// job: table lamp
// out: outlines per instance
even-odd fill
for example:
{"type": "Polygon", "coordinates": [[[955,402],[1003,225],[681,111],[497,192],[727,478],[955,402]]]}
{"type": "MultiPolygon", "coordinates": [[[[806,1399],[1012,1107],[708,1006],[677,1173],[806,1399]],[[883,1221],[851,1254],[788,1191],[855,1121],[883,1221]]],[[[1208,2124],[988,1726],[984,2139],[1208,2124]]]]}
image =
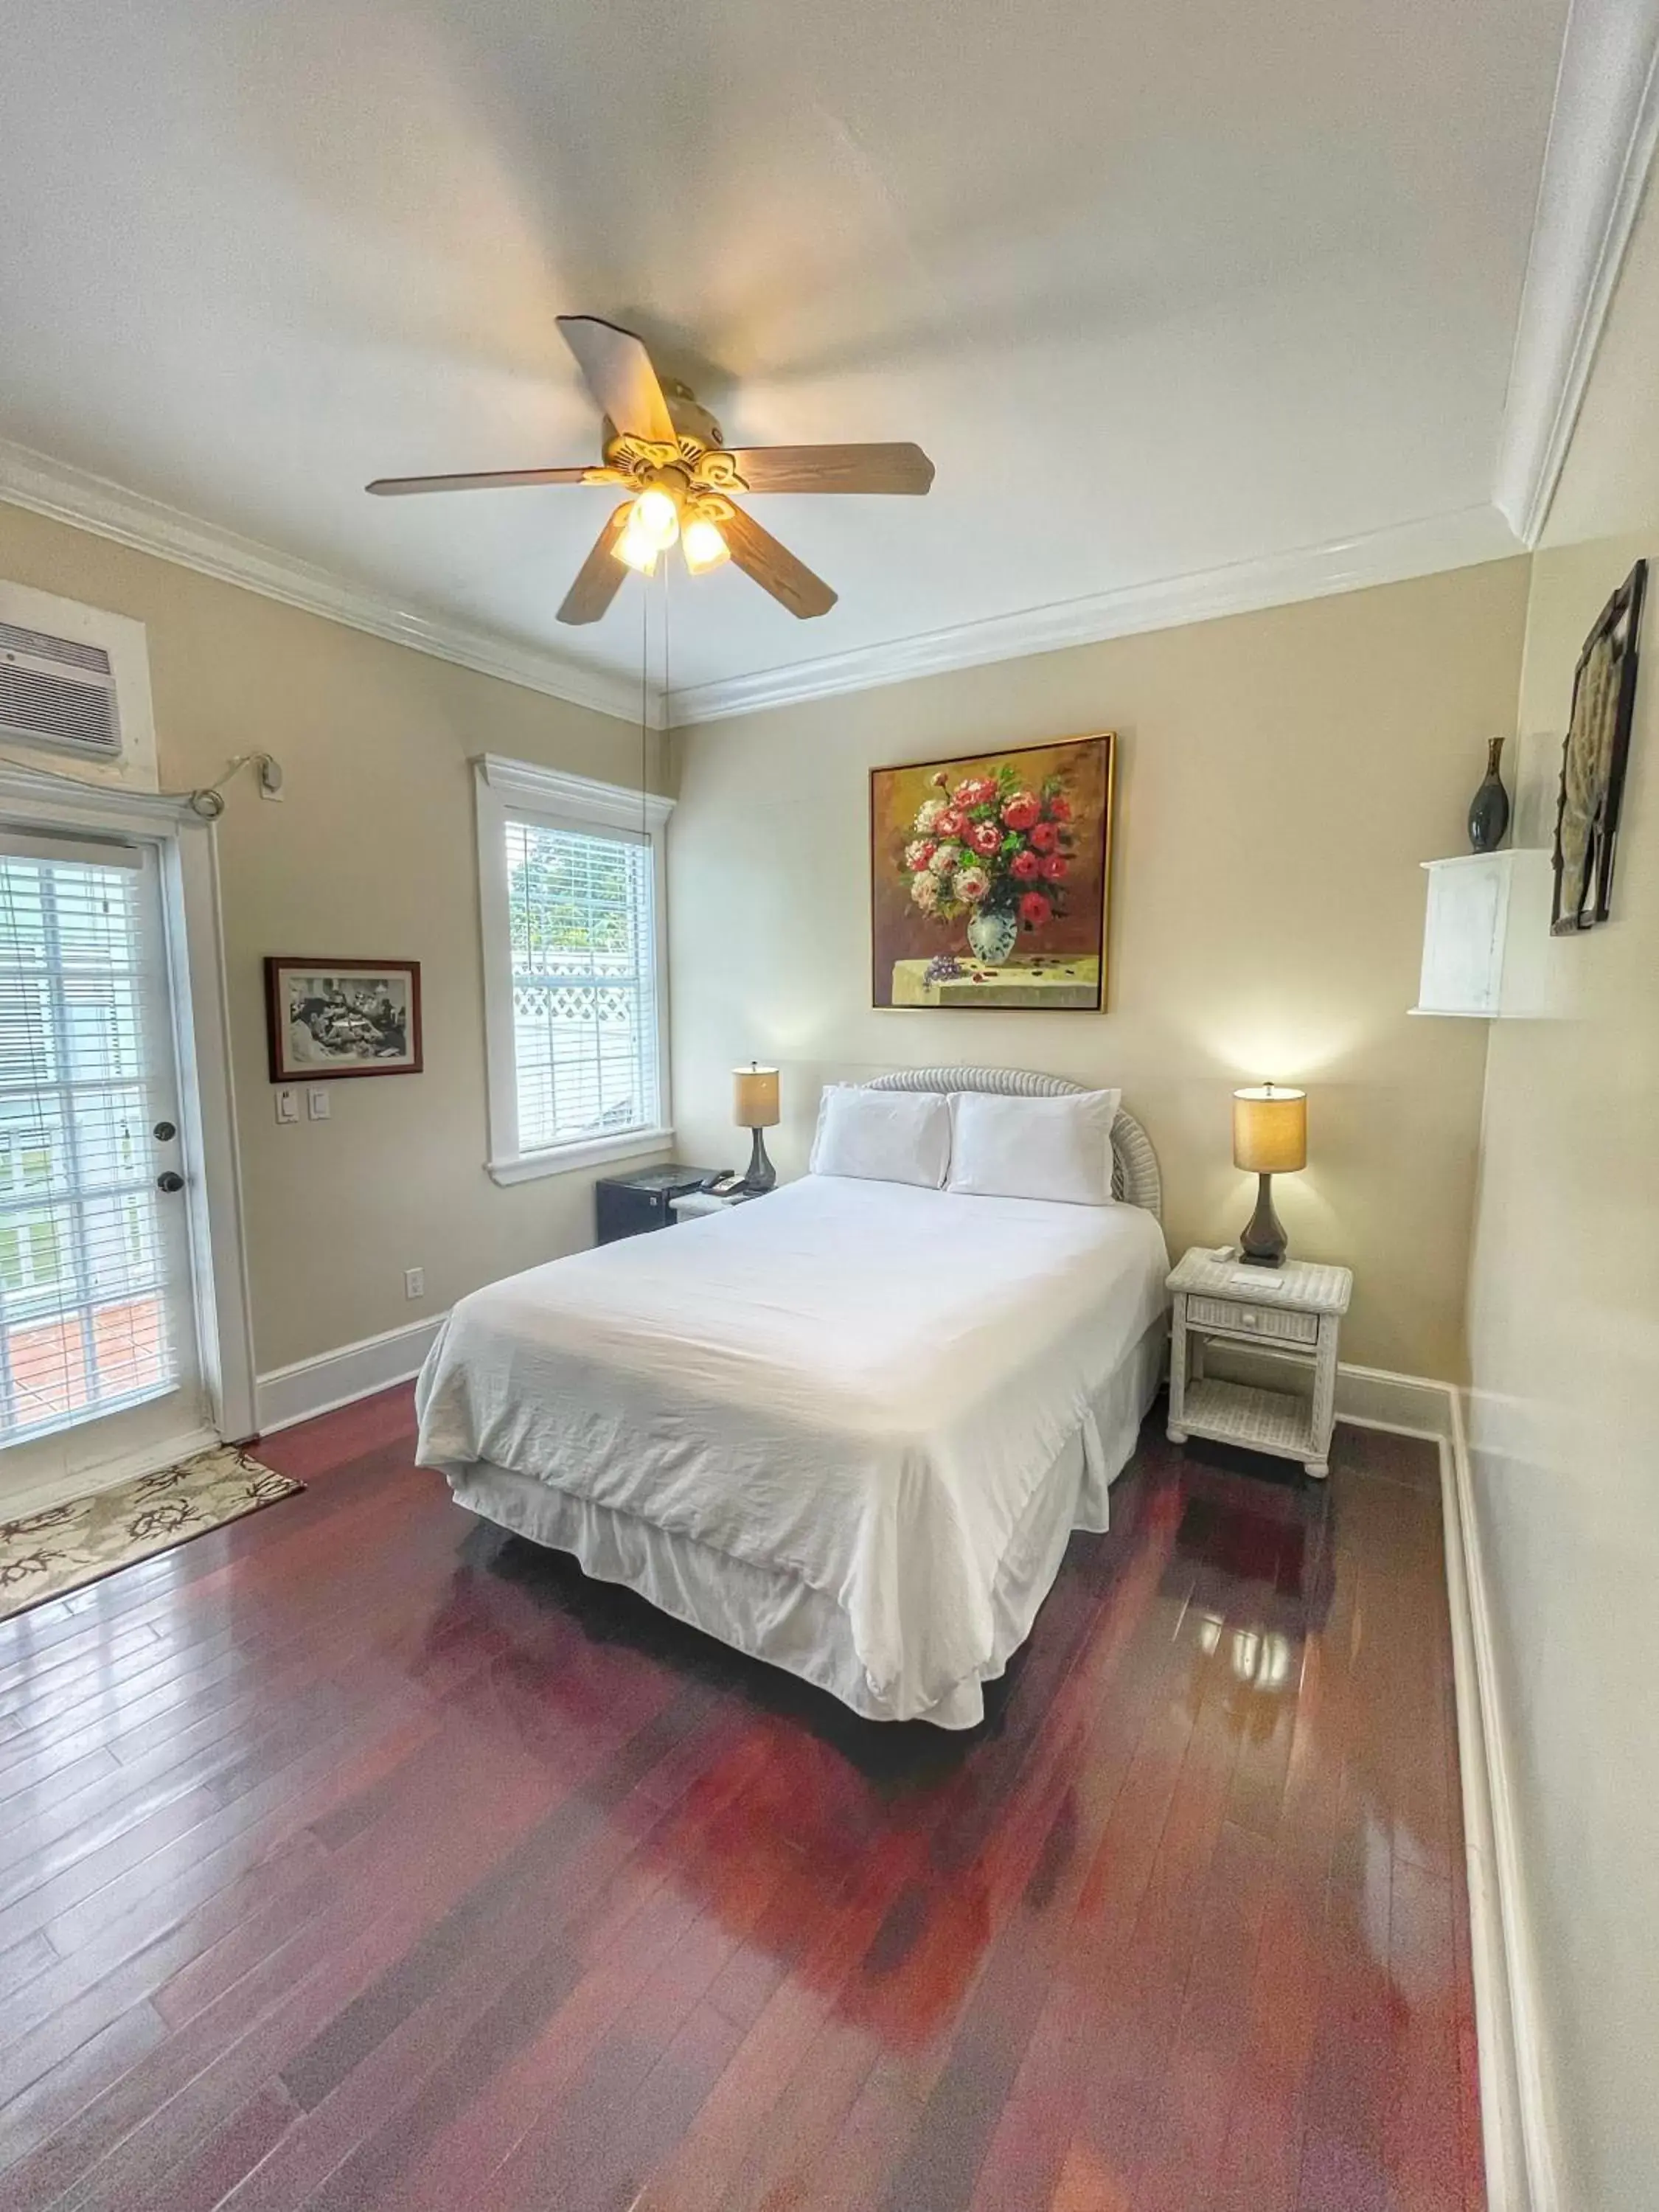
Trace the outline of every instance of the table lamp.
{"type": "Polygon", "coordinates": [[[1273,1207],[1271,1188],[1273,1174],[1301,1170],[1306,1164],[1306,1093],[1299,1090],[1279,1088],[1269,1083],[1233,1092],[1233,1156],[1235,1165],[1260,1177],[1256,1209],[1241,1237],[1240,1257],[1248,1263],[1274,1267],[1283,1265],[1287,1247],[1286,1234],[1273,1207]]]}
{"type": "Polygon", "coordinates": [[[778,1069],[752,1063],[748,1068],[733,1071],[733,1118],[736,1125],[752,1131],[751,1157],[744,1180],[750,1191],[763,1192],[772,1190],[776,1182],[775,1170],[766,1152],[762,1134],[763,1128],[777,1125],[780,1119],[778,1069]]]}

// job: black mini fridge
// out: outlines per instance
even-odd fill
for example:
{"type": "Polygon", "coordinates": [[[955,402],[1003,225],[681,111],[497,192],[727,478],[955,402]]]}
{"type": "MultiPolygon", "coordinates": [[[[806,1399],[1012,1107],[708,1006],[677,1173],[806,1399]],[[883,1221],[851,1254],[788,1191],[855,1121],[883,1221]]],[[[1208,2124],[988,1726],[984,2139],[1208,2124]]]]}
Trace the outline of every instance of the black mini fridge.
{"type": "Polygon", "coordinates": [[[674,1224],[672,1200],[698,1188],[714,1170],[670,1163],[599,1180],[595,1182],[596,1241],[601,1244],[674,1224]]]}

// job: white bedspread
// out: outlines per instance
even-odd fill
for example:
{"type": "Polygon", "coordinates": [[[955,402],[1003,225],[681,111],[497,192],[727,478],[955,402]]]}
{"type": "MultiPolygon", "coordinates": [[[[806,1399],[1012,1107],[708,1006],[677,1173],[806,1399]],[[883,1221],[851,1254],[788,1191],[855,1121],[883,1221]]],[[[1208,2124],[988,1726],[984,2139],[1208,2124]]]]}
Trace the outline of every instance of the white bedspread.
{"type": "Polygon", "coordinates": [[[419,1461],[459,1480],[477,1461],[513,1470],[743,1559],[795,1574],[840,1607],[872,1687],[895,1711],[921,1712],[987,1661],[993,1638],[992,1587],[1023,1513],[1063,1449],[1083,1430],[1087,1464],[1101,1471],[1089,1401],[1164,1310],[1167,1253],[1159,1224],[1146,1210],[960,1195],[908,1186],[809,1176],[758,1202],[566,1258],[481,1290],[456,1304],[418,1382],[419,1461]]]}

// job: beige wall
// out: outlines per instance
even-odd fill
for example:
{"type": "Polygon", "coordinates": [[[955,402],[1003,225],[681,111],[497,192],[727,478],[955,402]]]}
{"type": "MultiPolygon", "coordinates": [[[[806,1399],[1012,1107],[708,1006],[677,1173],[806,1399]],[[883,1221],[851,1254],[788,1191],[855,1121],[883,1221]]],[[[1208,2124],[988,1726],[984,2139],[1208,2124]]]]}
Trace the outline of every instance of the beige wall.
{"type": "MultiPolygon", "coordinates": [[[[1306,1081],[1312,1092],[1310,1170],[1278,1187],[1296,1249],[1354,1262],[1360,1282],[1344,1349],[1352,1358],[1415,1373],[1462,1375],[1462,1291],[1484,1037],[1479,1025],[1411,1020],[1424,902],[1419,859],[1455,848],[1486,735],[1511,720],[1526,575],[1516,562],[908,684],[682,733],[685,792],[670,836],[676,1104],[682,1156],[723,1163],[747,1147],[724,1121],[733,1060],[770,1054],[784,1064],[787,1123],[774,1147],[787,1172],[801,1168],[821,1082],[922,1060],[974,1057],[1122,1084],[1164,1158],[1172,1246],[1236,1231],[1251,1194],[1228,1159],[1227,1091],[1241,1078],[1306,1081]],[[1103,727],[1121,732],[1109,1003],[1105,1017],[877,1013],[867,1004],[867,766],[1103,727]]],[[[0,575],[137,617],[148,623],[164,782],[179,788],[218,775],[230,754],[269,749],[287,769],[285,801],[266,805],[240,780],[219,830],[257,1357],[262,1372],[441,1310],[468,1287],[588,1240],[591,1176],[578,1173],[501,1191],[487,1179],[479,953],[469,757],[485,749],[619,780],[639,773],[637,730],[328,623],[80,532],[0,505],[0,575]],[[331,1121],[277,1127],[265,1070],[260,960],[266,952],[360,951],[423,961],[428,1073],[333,1087],[331,1121]],[[427,1298],[404,1301],[403,1269],[425,1267],[427,1298]]]]}
{"type": "Polygon", "coordinates": [[[1547,844],[1576,659],[1591,622],[1639,553],[1653,562],[1611,922],[1580,939],[1549,946],[1553,1021],[1492,1024],[1470,1306],[1473,1474],[1499,1659],[1502,1714],[1515,1784],[1523,1884],[1564,2212],[1650,2212],[1659,2195],[1659,1731],[1652,1706],[1659,1668],[1659,210],[1650,198],[1629,258],[1546,539],[1534,565],[1520,719],[1523,755],[1517,838],[1547,844]]]}
{"type": "Polygon", "coordinates": [[[216,777],[231,755],[267,749],[287,771],[283,803],[261,803],[246,774],[231,787],[218,836],[257,1360],[262,1372],[439,1312],[470,1287],[591,1241],[591,1176],[568,1174],[503,1190],[487,1178],[484,1060],[471,756],[489,750],[603,778],[637,780],[641,743],[636,728],[318,618],[108,542],[0,504],[0,576],[139,618],[147,623],[163,786],[184,789],[216,777]],[[261,959],[270,952],[417,958],[422,964],[426,1073],[415,1077],[333,1083],[331,1119],[279,1128],[266,1074],[261,959]],[[403,1269],[425,1267],[426,1298],[404,1300],[403,1269]]]}
{"type": "Polygon", "coordinates": [[[1353,1263],[1358,1279],[1345,1356],[1384,1368],[1457,1379],[1465,1372],[1462,1312],[1486,1025],[1409,1018],[1420,960],[1425,858],[1463,849],[1462,817],[1490,736],[1513,726],[1527,568],[1518,561],[924,680],[693,729],[681,737],[681,799],[671,840],[675,1097],[681,1156],[723,1163],[747,1149],[727,1121],[731,1066],[757,1055],[781,1064],[786,1120],[773,1149],[784,1173],[802,1170],[820,1085],[899,1065],[975,1059],[1121,1085],[1160,1151],[1171,1249],[1234,1234],[1249,1213],[1253,1188],[1230,1165],[1229,1091],[1240,1080],[1305,1081],[1310,1091],[1310,1168],[1276,1187],[1294,1249],[1353,1263]],[[867,768],[1103,727],[1121,732],[1109,1007],[1105,1015],[872,1012],[869,1003],[867,768]]]}

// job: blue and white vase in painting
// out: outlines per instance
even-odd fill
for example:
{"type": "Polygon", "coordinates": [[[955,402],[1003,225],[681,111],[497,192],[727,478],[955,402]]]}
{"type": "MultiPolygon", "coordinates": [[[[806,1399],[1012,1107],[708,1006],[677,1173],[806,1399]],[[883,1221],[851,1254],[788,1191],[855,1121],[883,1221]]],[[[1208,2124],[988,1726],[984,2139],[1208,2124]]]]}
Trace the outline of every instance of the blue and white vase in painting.
{"type": "Polygon", "coordinates": [[[1013,912],[1005,908],[990,909],[981,907],[972,915],[966,926],[969,947],[977,960],[987,966],[1002,966],[1009,960],[1018,939],[1018,921],[1013,912]]]}

